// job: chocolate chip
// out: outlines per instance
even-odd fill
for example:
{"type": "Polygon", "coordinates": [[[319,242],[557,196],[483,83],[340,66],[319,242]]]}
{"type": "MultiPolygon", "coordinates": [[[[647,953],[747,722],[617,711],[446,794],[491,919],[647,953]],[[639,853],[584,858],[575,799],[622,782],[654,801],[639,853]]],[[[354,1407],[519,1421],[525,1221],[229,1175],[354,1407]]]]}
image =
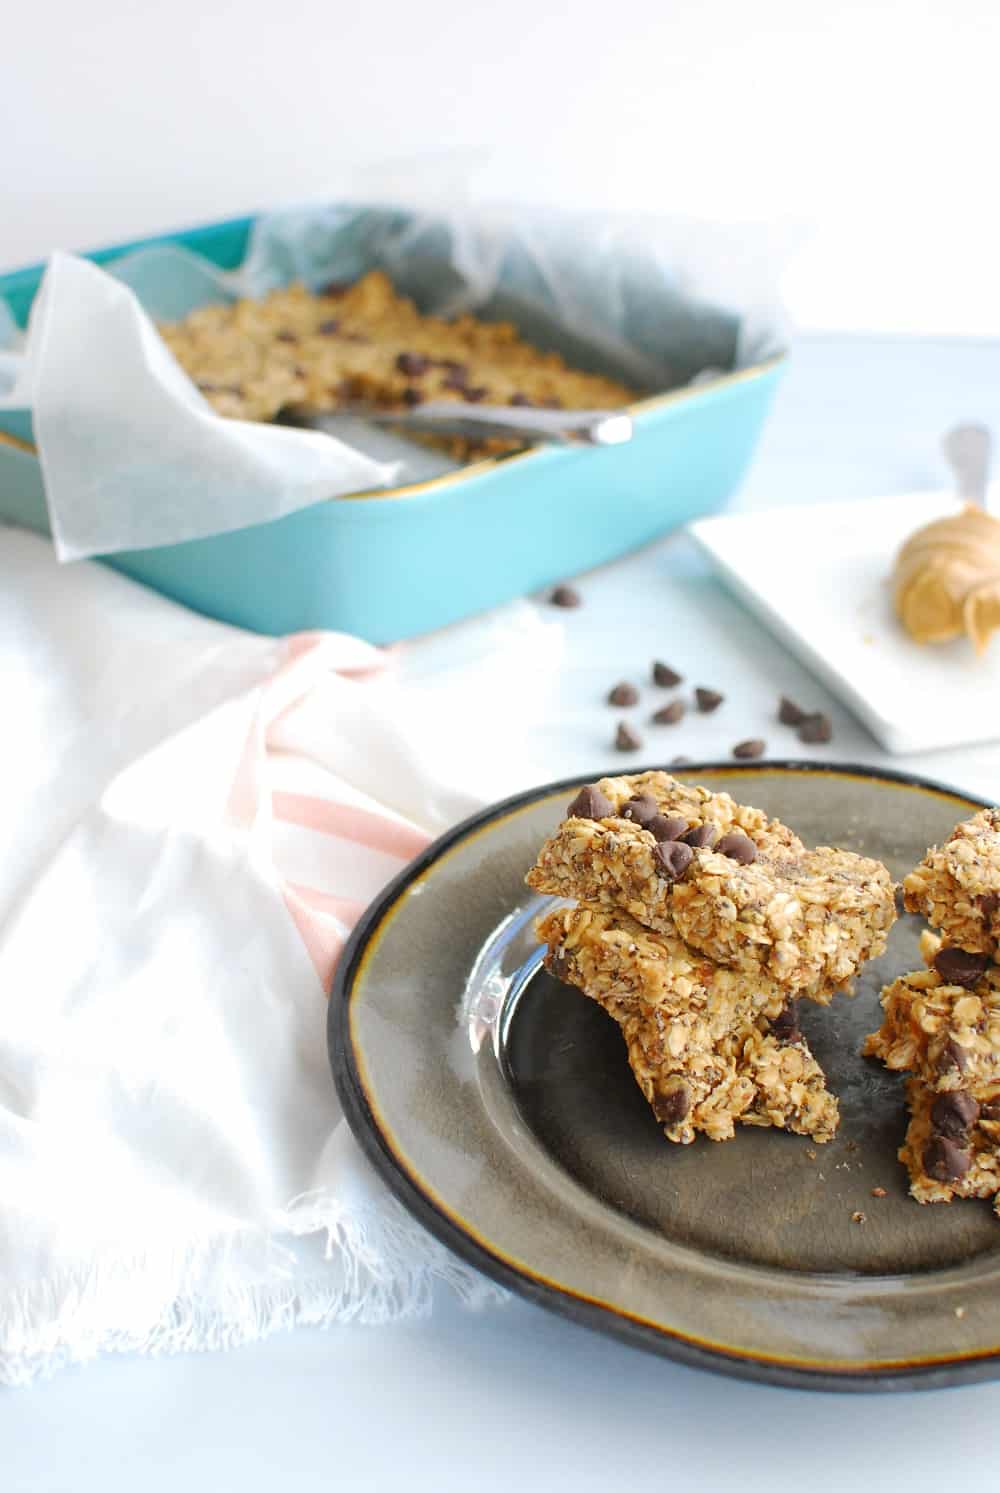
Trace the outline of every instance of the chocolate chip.
{"type": "Polygon", "coordinates": [[[660,812],[655,800],[647,795],[637,795],[626,802],[619,812],[619,817],[632,821],[642,826],[646,825],[660,812]]]}
{"type": "Polygon", "coordinates": [[[799,1004],[797,1000],[791,999],[782,1012],[772,1020],[770,1029],[773,1036],[778,1040],[785,1043],[796,1043],[802,1041],[802,1035],[799,1023],[799,1004]]]}
{"type": "Polygon", "coordinates": [[[559,585],[553,591],[549,599],[552,604],[564,608],[576,608],[582,604],[582,597],[576,589],[568,585],[559,585]]]}
{"type": "Polygon", "coordinates": [[[343,296],[351,287],[350,282],[336,281],[331,281],[320,290],[319,294],[327,298],[338,298],[343,296]]]}
{"type": "Polygon", "coordinates": [[[682,700],[675,700],[656,712],[651,718],[653,723],[670,725],[678,723],[684,716],[686,707],[682,700]]]}
{"type": "Polygon", "coordinates": [[[954,1069],[961,1073],[965,1071],[967,1064],[967,1055],[965,1049],[952,1039],[948,1038],[942,1047],[938,1063],[939,1070],[954,1069]]]}
{"type": "Polygon", "coordinates": [[[327,336],[335,334],[338,330],[340,324],[338,319],[330,318],[320,323],[317,328],[317,332],[321,335],[327,336]]]}
{"type": "Polygon", "coordinates": [[[747,865],[755,862],[757,851],[753,842],[743,831],[735,830],[729,832],[720,839],[715,847],[716,853],[723,855],[742,865],[747,865]]]}
{"type": "Polygon", "coordinates": [[[980,1102],[980,1120],[996,1123],[1000,1120],[1000,1097],[994,1096],[993,1098],[980,1102]]]}
{"type": "Polygon", "coordinates": [[[554,977],[566,983],[570,983],[568,978],[570,967],[570,962],[564,950],[560,948],[549,952],[545,959],[545,966],[554,977]]]}
{"type": "Polygon", "coordinates": [[[688,821],[681,817],[658,814],[644,826],[658,842],[677,841],[684,839],[688,826],[688,821]]]}
{"type": "Polygon", "coordinates": [[[615,811],[613,804],[595,785],[585,785],[567,808],[567,816],[595,820],[600,820],[614,816],[615,811]]]}
{"type": "Polygon", "coordinates": [[[416,388],[412,386],[408,386],[403,392],[402,398],[404,403],[411,407],[418,405],[423,402],[424,395],[416,388]]]}
{"type": "Polygon", "coordinates": [[[434,361],[440,366],[448,370],[450,376],[455,379],[463,382],[467,379],[469,370],[465,363],[451,359],[439,359],[434,361]]]}
{"type": "Polygon", "coordinates": [[[652,666],[652,676],[654,684],[661,687],[671,688],[676,686],[682,682],[682,677],[665,663],[661,661],[655,661],[652,666]]]}
{"type": "Polygon", "coordinates": [[[805,716],[799,727],[798,732],[799,739],[806,743],[825,743],[830,741],[832,737],[832,724],[829,717],[820,712],[805,716]]]}
{"type": "Polygon", "coordinates": [[[1000,894],[993,892],[981,896],[978,900],[980,910],[984,918],[991,921],[1000,907],[1000,894]]]}
{"type": "Polygon", "coordinates": [[[680,837],[684,842],[695,848],[711,848],[718,837],[718,832],[715,827],[709,824],[702,824],[694,827],[680,837]]]}
{"type": "Polygon", "coordinates": [[[655,1092],[653,1103],[654,1114],[661,1124],[671,1127],[681,1122],[690,1111],[690,1093],[687,1087],[682,1083],[668,1090],[655,1092]]]}
{"type": "Polygon", "coordinates": [[[288,329],[280,329],[276,334],[276,340],[283,343],[296,343],[300,340],[297,335],[288,329]]]}
{"type": "Polygon", "coordinates": [[[529,397],[522,393],[517,392],[510,397],[509,404],[516,407],[534,407],[534,403],[529,397]]]}
{"type": "Polygon", "coordinates": [[[780,723],[794,727],[800,725],[806,718],[807,713],[786,697],[782,696],[779,701],[778,718],[780,723]]]}
{"type": "Polygon", "coordinates": [[[466,401],[475,403],[483,401],[486,397],[489,389],[485,386],[479,386],[475,387],[465,386],[462,391],[463,397],[466,401]]]}
{"type": "Polygon", "coordinates": [[[623,752],[636,751],[642,747],[642,739],[623,721],[617,728],[614,743],[616,749],[623,752]]]}
{"type": "Polygon", "coordinates": [[[411,352],[402,352],[396,357],[395,364],[398,371],[409,377],[420,377],[431,367],[429,358],[420,354],[411,352]]]}
{"type": "Polygon", "coordinates": [[[979,1105],[972,1095],[961,1090],[938,1094],[931,1107],[930,1117],[933,1130],[939,1135],[955,1140],[966,1140],[970,1129],[979,1117],[979,1105]]]}
{"type": "Polygon", "coordinates": [[[719,692],[703,687],[696,687],[695,696],[698,710],[703,713],[711,713],[723,702],[724,696],[719,692]]]}
{"type": "Polygon", "coordinates": [[[614,706],[623,707],[635,706],[639,699],[639,693],[636,687],[627,681],[622,681],[612,688],[608,696],[608,703],[614,706]]]}
{"type": "Polygon", "coordinates": [[[945,1183],[958,1181],[967,1173],[972,1161],[972,1151],[959,1146],[945,1136],[936,1136],[931,1138],[924,1150],[922,1159],[924,1170],[928,1176],[937,1181],[945,1183]]]}
{"type": "Polygon", "coordinates": [[[442,387],[464,393],[466,386],[466,375],[453,372],[447,375],[442,381],[442,387]]]}
{"type": "Polygon", "coordinates": [[[934,969],[947,984],[970,988],[981,978],[992,962],[987,955],[972,953],[956,947],[946,947],[939,950],[932,961],[934,969]]]}
{"type": "Polygon", "coordinates": [[[693,858],[693,849],[677,840],[657,842],[654,851],[654,858],[658,864],[663,875],[671,882],[680,879],[688,868],[693,858]]]}
{"type": "Polygon", "coordinates": [[[766,749],[766,743],[761,739],[747,739],[736,744],[732,749],[733,757],[739,759],[752,759],[762,756],[766,749]]]}

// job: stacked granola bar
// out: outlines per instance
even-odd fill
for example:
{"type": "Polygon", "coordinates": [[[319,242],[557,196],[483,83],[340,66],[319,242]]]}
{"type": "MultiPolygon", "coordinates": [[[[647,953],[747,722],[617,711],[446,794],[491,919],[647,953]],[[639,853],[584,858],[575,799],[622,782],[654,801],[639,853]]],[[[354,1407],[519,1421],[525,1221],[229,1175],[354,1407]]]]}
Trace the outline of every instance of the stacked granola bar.
{"type": "Polygon", "coordinates": [[[883,1024],[865,1043],[865,1053],[880,1058],[888,1067],[911,1074],[906,1084],[910,1121],[899,1157],[909,1171],[911,1195],[921,1202],[949,1201],[955,1197],[996,1197],[1000,1213],[1000,862],[1000,810],[989,809],[958,825],[946,843],[933,848],[902,884],[906,910],[925,916],[942,937],[925,930],[920,946],[927,968],[900,977],[882,990],[883,1024]]]}
{"type": "Polygon", "coordinates": [[[580,791],[526,879],[534,889],[576,902],[548,912],[537,925],[550,971],[605,1007],[622,1029],[632,1071],[670,1140],[687,1144],[700,1132],[720,1141],[733,1137],[735,1123],[782,1127],[826,1141],[838,1127],[838,1105],[798,1026],[797,1001],[802,997],[825,1005],[867,959],[881,953],[895,914],[892,880],[882,864],[835,848],[808,850],[789,828],[726,795],[682,784],[662,771],[605,779],[580,791]]]}

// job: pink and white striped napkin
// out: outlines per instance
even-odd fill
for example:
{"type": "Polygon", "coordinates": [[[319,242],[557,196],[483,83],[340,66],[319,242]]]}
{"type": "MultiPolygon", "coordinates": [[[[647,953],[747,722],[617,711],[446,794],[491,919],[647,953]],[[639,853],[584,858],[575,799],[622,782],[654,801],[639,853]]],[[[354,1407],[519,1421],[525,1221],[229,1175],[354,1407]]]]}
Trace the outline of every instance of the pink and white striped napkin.
{"type": "Polygon", "coordinates": [[[0,1383],[16,1384],[106,1350],[166,1351],[236,1345],[290,1324],[380,1319],[426,1309],[439,1279],[476,1303],[499,1295],[427,1236],[384,1191],[346,1133],[327,1068],[324,990],[350,924],[383,883],[442,828],[512,782],[493,776],[480,739],[476,689],[494,710],[523,686],[526,657],[535,688],[558,654],[533,608],[487,624],[445,693],[464,713],[442,711],[442,693],[400,680],[393,656],[337,634],[266,640],[199,618],[97,564],[59,567],[42,539],[0,527],[0,675],[4,688],[0,778],[0,1383]],[[475,731],[481,788],[462,779],[475,731]]]}

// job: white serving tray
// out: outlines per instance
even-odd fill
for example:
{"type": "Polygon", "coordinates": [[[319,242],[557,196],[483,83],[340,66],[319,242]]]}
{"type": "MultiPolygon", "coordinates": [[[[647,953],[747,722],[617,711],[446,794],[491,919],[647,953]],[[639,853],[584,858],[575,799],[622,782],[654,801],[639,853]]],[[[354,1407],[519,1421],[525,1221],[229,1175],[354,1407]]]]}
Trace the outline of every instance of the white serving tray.
{"type": "MultiPolygon", "coordinates": [[[[730,588],[873,733],[888,752],[903,753],[977,743],[1000,738],[1000,636],[982,658],[965,638],[942,645],[916,645],[903,630],[893,612],[888,581],[896,553],[908,535],[921,525],[959,510],[959,499],[946,493],[925,493],[715,517],[694,522],[689,531],[730,588]]],[[[988,506],[997,511],[998,488],[992,488],[988,506]]]]}

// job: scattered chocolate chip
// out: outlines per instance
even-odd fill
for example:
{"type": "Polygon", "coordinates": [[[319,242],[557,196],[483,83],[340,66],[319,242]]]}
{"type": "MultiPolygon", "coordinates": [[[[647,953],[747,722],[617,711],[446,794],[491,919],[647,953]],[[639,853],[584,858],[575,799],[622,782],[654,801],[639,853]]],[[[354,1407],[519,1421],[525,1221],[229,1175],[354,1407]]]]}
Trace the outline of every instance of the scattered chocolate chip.
{"type": "Polygon", "coordinates": [[[965,1140],[971,1127],[977,1120],[979,1113],[979,1105],[971,1095],[961,1089],[939,1094],[935,1099],[931,1107],[930,1116],[933,1129],[938,1135],[954,1140],[965,1140]]]}
{"type": "Polygon", "coordinates": [[[571,983],[568,978],[570,967],[570,962],[564,950],[560,948],[550,952],[546,957],[545,962],[546,967],[553,976],[564,983],[571,983]]]}
{"type": "Polygon", "coordinates": [[[671,688],[676,686],[682,682],[682,677],[665,663],[661,661],[655,661],[652,666],[652,676],[654,684],[661,687],[671,688]]]}
{"type": "Polygon", "coordinates": [[[806,718],[807,713],[786,697],[782,696],[779,701],[778,718],[780,723],[794,727],[800,725],[806,718]]]}
{"type": "Polygon", "coordinates": [[[317,328],[317,332],[321,335],[327,336],[335,334],[338,330],[340,324],[338,319],[330,318],[320,323],[317,328]]]}
{"type": "Polygon", "coordinates": [[[924,1170],[928,1176],[935,1180],[945,1183],[958,1181],[965,1175],[971,1165],[972,1155],[970,1150],[959,1146],[953,1141],[943,1136],[936,1136],[931,1138],[924,1150],[922,1159],[924,1170]]]}
{"type": "Polygon", "coordinates": [[[420,354],[411,352],[401,352],[395,360],[397,370],[408,377],[418,377],[424,374],[431,367],[429,358],[420,354]]]}
{"type": "Polygon", "coordinates": [[[300,340],[297,335],[288,329],[280,329],[276,334],[276,340],[283,343],[288,343],[292,344],[296,343],[300,340]]]}
{"type": "Polygon", "coordinates": [[[679,880],[688,868],[693,858],[693,850],[689,846],[675,840],[657,842],[654,851],[654,857],[664,875],[671,881],[679,880]]]}
{"type": "Polygon", "coordinates": [[[987,955],[972,953],[956,947],[946,947],[939,950],[932,961],[934,969],[946,983],[964,988],[970,988],[981,978],[992,962],[987,955]]]}
{"type": "Polygon", "coordinates": [[[658,842],[678,841],[683,839],[688,828],[688,821],[681,817],[658,814],[644,826],[658,842]]]}
{"type": "Polygon", "coordinates": [[[600,820],[614,816],[614,807],[608,798],[594,785],[585,785],[579,792],[567,808],[567,816],[595,820],[600,820]]]}
{"type": "Polygon", "coordinates": [[[746,834],[738,830],[729,832],[720,839],[715,847],[716,853],[723,855],[742,865],[747,865],[755,862],[757,853],[755,844],[746,834]]]}
{"type": "Polygon", "coordinates": [[[518,392],[510,396],[509,405],[517,407],[534,407],[534,403],[529,397],[522,393],[518,392]]]}
{"type": "Polygon", "coordinates": [[[715,827],[709,824],[699,824],[680,837],[684,842],[695,848],[711,848],[715,843],[718,837],[718,832],[715,827]]]}
{"type": "Polygon", "coordinates": [[[690,1092],[684,1084],[680,1084],[668,1090],[655,1093],[653,1108],[657,1119],[665,1126],[674,1126],[686,1117],[690,1108],[690,1092]]]}
{"type": "Polygon", "coordinates": [[[635,822],[641,826],[645,826],[660,813],[656,800],[647,795],[638,795],[627,801],[619,812],[619,817],[635,822]]]}
{"type": "Polygon", "coordinates": [[[938,1067],[943,1070],[954,1069],[961,1073],[965,1071],[967,1064],[967,1055],[964,1049],[952,1038],[948,1038],[942,1047],[938,1067]]]}
{"type": "Polygon", "coordinates": [[[638,703],[639,693],[636,687],[627,681],[622,681],[612,688],[607,698],[610,705],[621,707],[630,707],[638,703]]]}
{"type": "Polygon", "coordinates": [[[678,723],[684,716],[686,707],[682,700],[675,700],[656,712],[651,718],[653,723],[670,725],[678,723]]]}
{"type": "Polygon", "coordinates": [[[462,391],[464,399],[468,402],[478,403],[484,400],[489,392],[487,386],[464,386],[462,391]]]}
{"type": "Polygon", "coordinates": [[[792,999],[787,1004],[782,1012],[771,1021],[771,1033],[777,1040],[787,1043],[796,1043],[802,1041],[802,1035],[799,1023],[799,1006],[797,1000],[792,999]]]}
{"type": "Polygon", "coordinates": [[[424,397],[420,390],[412,386],[408,386],[403,392],[402,398],[404,403],[411,407],[418,405],[423,402],[424,397]]]}
{"type": "Polygon", "coordinates": [[[723,702],[724,696],[719,692],[703,687],[698,687],[694,690],[698,710],[703,713],[711,713],[723,702]]]}
{"type": "Polygon", "coordinates": [[[551,594],[550,599],[551,604],[564,608],[576,608],[582,604],[582,597],[576,589],[568,585],[560,585],[555,588],[551,594]]]}
{"type": "Polygon", "coordinates": [[[642,739],[623,721],[617,728],[614,743],[616,749],[623,752],[636,751],[642,747],[642,739]]]}
{"type": "Polygon", "coordinates": [[[832,724],[830,718],[823,713],[817,712],[805,717],[799,726],[798,733],[799,739],[805,743],[825,743],[830,741],[832,737],[832,724]]]}
{"type": "Polygon", "coordinates": [[[766,749],[766,743],[761,739],[747,739],[736,744],[732,749],[733,757],[741,760],[758,758],[763,755],[766,749]]]}
{"type": "Polygon", "coordinates": [[[442,388],[453,390],[464,393],[466,386],[465,376],[454,373],[449,373],[442,381],[442,388]]]}

